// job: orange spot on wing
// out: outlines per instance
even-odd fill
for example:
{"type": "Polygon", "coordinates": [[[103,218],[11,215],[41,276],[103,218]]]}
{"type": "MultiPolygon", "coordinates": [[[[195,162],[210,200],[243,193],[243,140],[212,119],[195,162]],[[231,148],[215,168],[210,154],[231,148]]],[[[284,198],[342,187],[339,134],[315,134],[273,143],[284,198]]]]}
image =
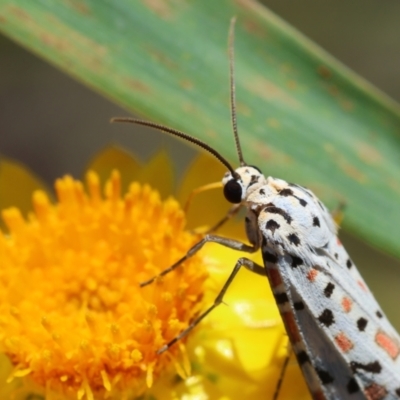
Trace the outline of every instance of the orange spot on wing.
{"type": "Polygon", "coordinates": [[[392,359],[396,359],[400,352],[399,344],[385,333],[381,331],[380,331],[376,334],[375,339],[376,343],[385,350],[392,359]]]}
{"type": "Polygon", "coordinates": [[[287,333],[290,339],[293,344],[301,341],[301,339],[294,316],[291,312],[286,312],[281,314],[287,333]]]}
{"type": "Polygon", "coordinates": [[[318,271],[316,269],[312,268],[308,273],[307,275],[307,279],[312,282],[314,282],[316,278],[317,274],[318,276],[318,271]]]}
{"type": "Polygon", "coordinates": [[[336,240],[337,238],[337,244],[338,246],[342,246],[342,244],[339,238],[337,236],[336,240]]]}
{"type": "Polygon", "coordinates": [[[347,313],[351,311],[352,306],[352,302],[353,303],[351,299],[347,297],[343,297],[342,302],[341,302],[343,310],[347,313]]]}
{"type": "Polygon", "coordinates": [[[372,383],[372,384],[365,388],[364,392],[366,396],[367,400],[383,400],[386,396],[388,393],[386,389],[382,386],[375,383],[372,383]]]}
{"type": "Polygon", "coordinates": [[[354,346],[351,340],[342,332],[340,332],[334,339],[336,343],[343,353],[345,353],[352,349],[354,346]]]}
{"type": "Polygon", "coordinates": [[[273,268],[269,268],[268,271],[268,275],[271,287],[274,288],[282,284],[282,279],[278,269],[273,268]]]}

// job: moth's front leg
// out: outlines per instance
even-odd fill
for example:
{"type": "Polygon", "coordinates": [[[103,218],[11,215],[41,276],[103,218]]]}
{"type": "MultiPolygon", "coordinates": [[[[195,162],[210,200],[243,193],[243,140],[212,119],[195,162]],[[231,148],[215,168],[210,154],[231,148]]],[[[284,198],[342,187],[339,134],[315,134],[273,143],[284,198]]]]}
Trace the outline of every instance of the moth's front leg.
{"type": "MultiPolygon", "coordinates": [[[[148,280],[141,283],[140,286],[143,287],[154,282],[158,278],[166,275],[174,270],[186,260],[191,257],[196,253],[207,243],[217,243],[226,247],[230,248],[234,250],[241,251],[249,253],[253,253],[259,249],[259,243],[254,243],[253,245],[249,245],[237,240],[214,235],[207,234],[205,237],[191,248],[189,250],[184,256],[171,266],[148,280]]],[[[265,275],[264,268],[260,267],[263,270],[255,270],[254,272],[259,273],[257,274],[265,275]]]]}

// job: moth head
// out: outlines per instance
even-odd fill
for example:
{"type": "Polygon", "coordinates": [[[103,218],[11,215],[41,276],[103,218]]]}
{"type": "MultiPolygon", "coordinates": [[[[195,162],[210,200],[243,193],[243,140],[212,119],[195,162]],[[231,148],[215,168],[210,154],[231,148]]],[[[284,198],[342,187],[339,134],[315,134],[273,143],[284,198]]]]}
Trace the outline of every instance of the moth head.
{"type": "Polygon", "coordinates": [[[235,170],[233,174],[229,172],[226,173],[222,180],[224,195],[227,201],[231,203],[236,204],[241,203],[247,196],[250,191],[264,181],[264,177],[260,170],[256,167],[252,166],[241,166],[235,170]]]}

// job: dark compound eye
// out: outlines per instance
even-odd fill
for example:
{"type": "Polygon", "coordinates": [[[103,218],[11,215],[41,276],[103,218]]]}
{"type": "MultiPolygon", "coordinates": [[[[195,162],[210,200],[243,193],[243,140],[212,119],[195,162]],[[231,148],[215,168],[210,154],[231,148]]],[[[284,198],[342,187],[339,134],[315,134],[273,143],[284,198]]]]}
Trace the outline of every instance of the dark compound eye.
{"type": "Polygon", "coordinates": [[[229,180],[224,187],[224,195],[227,200],[231,203],[237,204],[241,202],[242,200],[242,190],[241,185],[234,179],[229,180]]]}

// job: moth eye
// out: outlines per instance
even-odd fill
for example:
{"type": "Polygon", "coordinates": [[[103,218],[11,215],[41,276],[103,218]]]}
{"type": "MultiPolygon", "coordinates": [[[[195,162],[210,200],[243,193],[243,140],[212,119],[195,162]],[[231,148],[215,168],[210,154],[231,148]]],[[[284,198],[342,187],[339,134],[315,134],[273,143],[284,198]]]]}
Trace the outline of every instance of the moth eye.
{"type": "Polygon", "coordinates": [[[241,186],[236,180],[232,179],[233,180],[228,181],[224,187],[224,195],[227,200],[231,203],[236,204],[240,203],[242,200],[242,190],[241,186]]]}

